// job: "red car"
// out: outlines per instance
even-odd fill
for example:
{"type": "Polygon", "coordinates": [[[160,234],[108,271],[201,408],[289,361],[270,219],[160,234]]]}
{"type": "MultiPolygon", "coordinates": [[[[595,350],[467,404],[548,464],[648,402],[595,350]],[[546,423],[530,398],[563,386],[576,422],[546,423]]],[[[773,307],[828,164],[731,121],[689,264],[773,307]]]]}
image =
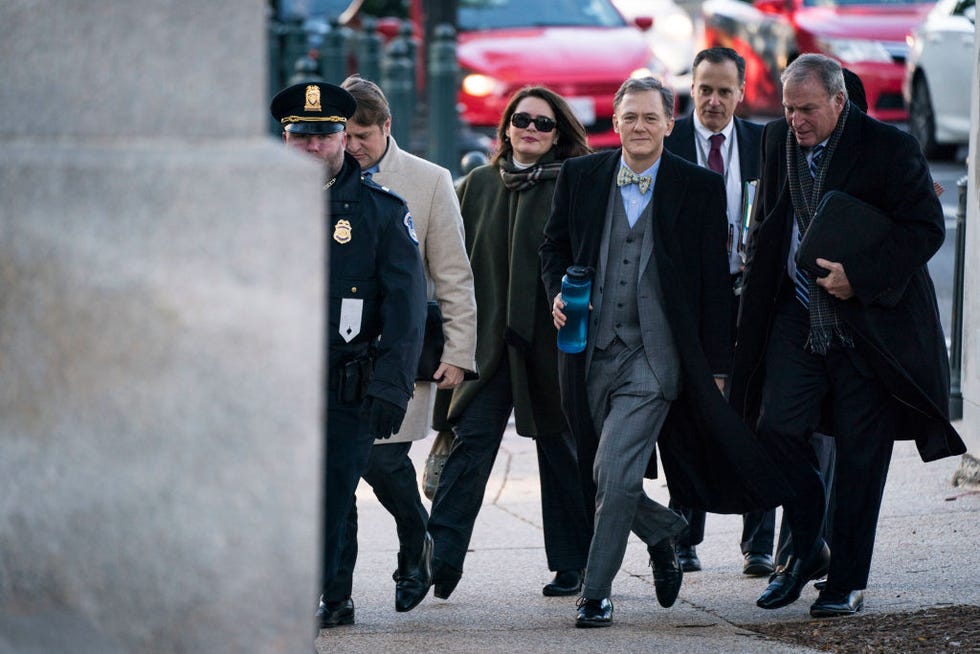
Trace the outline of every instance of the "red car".
{"type": "Polygon", "coordinates": [[[782,113],[779,74],[800,53],[817,52],[833,57],[860,77],[866,89],[870,115],[883,121],[906,121],[907,113],[901,93],[908,48],[905,36],[922,21],[935,4],[934,0],[760,0],[750,3],[733,0],[707,0],[703,5],[707,46],[728,46],[738,51],[746,60],[746,92],[740,111],[749,115],[778,115],[782,113]]]}
{"type": "Polygon", "coordinates": [[[462,77],[458,97],[463,119],[470,126],[492,136],[505,106],[512,94],[527,84],[543,84],[564,97],[587,129],[591,147],[619,147],[619,137],[611,130],[612,98],[621,83],[629,77],[653,75],[670,84],[666,67],[655,57],[637,25],[630,25],[608,0],[563,0],[559,2],[538,2],[523,0],[469,0],[459,3],[457,57],[462,77]]]}

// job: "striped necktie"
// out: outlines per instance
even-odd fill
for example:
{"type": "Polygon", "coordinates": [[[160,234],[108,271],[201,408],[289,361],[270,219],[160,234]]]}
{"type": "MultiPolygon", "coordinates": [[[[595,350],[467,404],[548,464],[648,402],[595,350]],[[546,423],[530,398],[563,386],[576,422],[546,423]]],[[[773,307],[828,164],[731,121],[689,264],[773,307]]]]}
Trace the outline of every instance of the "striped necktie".
{"type": "MultiPolygon", "coordinates": [[[[794,282],[796,299],[805,307],[809,309],[809,278],[807,272],[797,267],[794,282]]],[[[812,147],[810,159],[808,166],[811,176],[816,178],[825,147],[823,144],[818,144],[812,147]]],[[[797,248],[802,238],[802,232],[798,232],[797,248]]]]}
{"type": "MultiPolygon", "coordinates": [[[[805,308],[809,309],[809,282],[808,273],[798,266],[795,271],[794,286],[795,294],[796,298],[805,308]]],[[[797,249],[802,239],[802,232],[797,231],[797,249]]]]}
{"type": "Polygon", "coordinates": [[[825,146],[821,144],[818,144],[812,147],[809,165],[809,169],[812,177],[816,178],[820,163],[824,152],[825,146]]]}

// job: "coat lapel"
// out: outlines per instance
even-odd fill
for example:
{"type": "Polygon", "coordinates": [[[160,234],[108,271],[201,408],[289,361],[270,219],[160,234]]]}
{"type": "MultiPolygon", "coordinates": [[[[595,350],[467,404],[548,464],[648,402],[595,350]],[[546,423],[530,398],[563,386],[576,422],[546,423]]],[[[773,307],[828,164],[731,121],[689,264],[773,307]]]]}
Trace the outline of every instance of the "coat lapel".
{"type": "Polygon", "coordinates": [[[860,142],[861,123],[860,119],[862,114],[858,108],[852,105],[834,156],[830,162],[824,185],[824,193],[830,190],[839,189],[846,187],[846,183],[858,161],[865,160],[861,155],[860,142]],[[839,156],[838,153],[847,153],[839,156]]]}
{"type": "Polygon", "coordinates": [[[751,144],[753,140],[748,136],[744,121],[736,116],[734,126],[738,143],[740,177],[743,182],[759,178],[760,154],[758,144],[753,148],[751,144]]]}
{"type": "Polygon", "coordinates": [[[654,246],[658,248],[658,257],[665,252],[662,241],[672,234],[679,220],[681,206],[685,191],[686,181],[678,172],[677,157],[665,149],[661,156],[661,162],[653,192],[652,205],[652,223],[645,236],[639,269],[641,278],[645,271],[654,246]]]}
{"type": "Polygon", "coordinates": [[[576,201],[578,205],[576,221],[582,237],[579,243],[580,249],[576,261],[595,267],[599,258],[600,243],[606,221],[606,215],[614,179],[621,156],[621,150],[615,150],[597,158],[594,166],[583,170],[581,175],[577,180],[576,201]]]}
{"type": "Polygon", "coordinates": [[[676,120],[671,134],[665,138],[664,147],[673,153],[695,164],[698,162],[696,147],[694,125],[694,119],[690,116],[676,120]]]}

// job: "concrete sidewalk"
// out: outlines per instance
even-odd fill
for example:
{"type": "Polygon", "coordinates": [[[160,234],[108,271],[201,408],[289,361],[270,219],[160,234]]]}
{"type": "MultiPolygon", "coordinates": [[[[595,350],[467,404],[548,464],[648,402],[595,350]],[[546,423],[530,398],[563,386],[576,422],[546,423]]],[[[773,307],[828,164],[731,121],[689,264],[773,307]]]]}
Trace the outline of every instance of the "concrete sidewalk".
{"type": "MultiPolygon", "coordinates": [[[[686,575],[677,603],[665,610],[656,601],[645,545],[632,535],[623,566],[613,585],[614,623],[611,628],[586,630],[574,628],[576,597],[544,598],[540,588],[552,578],[545,563],[535,448],[533,442],[508,429],[493,471],[465,564],[464,576],[449,600],[438,600],[431,595],[410,613],[395,613],[392,572],[396,566],[397,539],[393,520],[363,481],[358,491],[360,553],[354,579],[355,625],[321,631],[316,643],[318,653],[435,652],[457,653],[472,652],[815,652],[763,637],[751,631],[752,625],[809,620],[808,608],[818,593],[810,586],[792,606],[768,612],[754,606],[768,580],[742,576],[739,546],[741,517],[710,514],[704,543],[697,548],[704,570],[686,575]]],[[[949,485],[959,457],[923,465],[912,443],[902,442],[896,445],[883,505],[864,613],[892,613],[953,604],[980,605],[980,494],[949,485]]],[[[432,438],[415,443],[411,454],[420,475],[432,438]]],[[[668,494],[661,480],[646,481],[648,495],[666,504],[668,494]]]]}

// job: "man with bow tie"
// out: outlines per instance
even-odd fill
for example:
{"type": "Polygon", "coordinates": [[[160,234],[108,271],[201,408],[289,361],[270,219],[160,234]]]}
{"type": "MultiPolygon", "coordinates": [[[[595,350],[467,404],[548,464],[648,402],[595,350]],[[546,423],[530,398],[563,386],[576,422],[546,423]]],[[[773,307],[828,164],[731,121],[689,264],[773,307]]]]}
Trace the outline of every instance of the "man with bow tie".
{"type": "Polygon", "coordinates": [[[671,495],[687,505],[725,514],[776,504],[788,489],[738,416],[727,405],[722,394],[731,357],[730,280],[726,250],[727,224],[723,178],[663,150],[663,139],[672,129],[673,92],[652,77],[625,81],[614,98],[613,124],[623,148],[569,159],[559,173],[552,210],[540,250],[543,282],[552,300],[555,327],[565,324],[560,280],[570,264],[594,268],[587,347],[583,353],[558,355],[563,407],[577,441],[583,484],[595,495],[594,528],[576,626],[600,627],[612,624],[611,587],[624,557],[630,530],[646,543],[651,562],[657,599],[664,608],[674,604],[683,576],[675,550],[675,538],[687,527],[684,518],[646,496],[641,485],[658,441],[671,495]]]}
{"type": "MultiPolygon", "coordinates": [[[[735,112],[744,95],[746,62],[734,49],[715,47],[700,51],[695,57],[692,66],[693,77],[691,90],[694,107],[692,114],[677,120],[671,134],[664,139],[665,148],[689,161],[710,169],[720,174],[724,180],[727,201],[729,269],[733,291],[730,295],[732,336],[739,306],[738,292],[743,265],[742,242],[743,205],[760,175],[760,152],[762,125],[738,118],[735,112]]],[[[742,536],[740,540],[744,573],[753,576],[768,576],[774,571],[773,548],[775,525],[775,511],[756,511],[744,515],[742,536]]],[[[702,569],[695,547],[704,540],[706,517],[705,512],[680,506],[673,498],[668,507],[682,513],[689,522],[689,530],[678,542],[678,554],[685,573],[702,569]]]]}

